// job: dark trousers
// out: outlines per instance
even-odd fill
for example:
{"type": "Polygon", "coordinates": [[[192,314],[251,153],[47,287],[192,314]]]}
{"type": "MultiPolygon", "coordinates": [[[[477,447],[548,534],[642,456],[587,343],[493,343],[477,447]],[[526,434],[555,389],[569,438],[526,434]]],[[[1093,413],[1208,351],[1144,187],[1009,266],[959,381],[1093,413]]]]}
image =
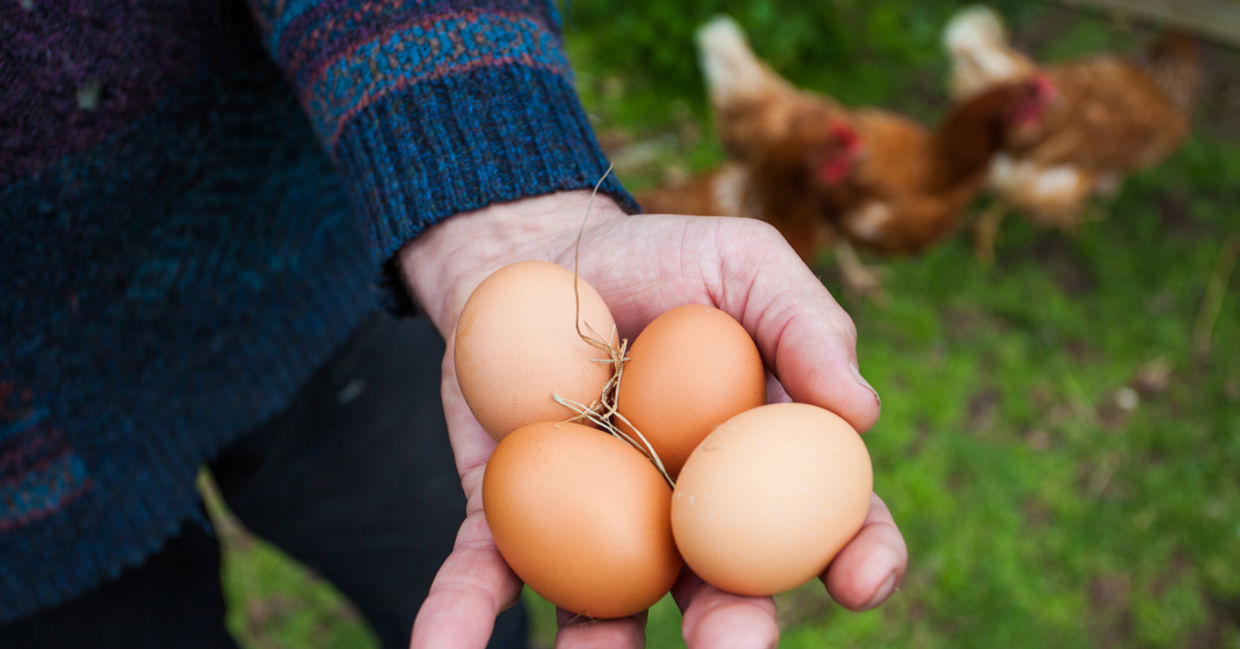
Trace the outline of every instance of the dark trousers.
{"type": "MultiPolygon", "coordinates": [[[[451,455],[439,394],[443,341],[427,321],[377,315],[361,326],[280,415],[226,449],[210,468],[227,505],[248,528],[326,577],[355,604],[386,648],[407,647],[411,624],[437,569],[450,550],[464,511],[464,499],[451,455]]],[[[76,599],[0,629],[0,647],[26,647],[237,647],[224,626],[225,605],[220,586],[220,549],[213,534],[191,522],[144,564],[76,599]]],[[[526,647],[525,611],[518,605],[498,618],[490,646],[496,649],[526,647]]]]}

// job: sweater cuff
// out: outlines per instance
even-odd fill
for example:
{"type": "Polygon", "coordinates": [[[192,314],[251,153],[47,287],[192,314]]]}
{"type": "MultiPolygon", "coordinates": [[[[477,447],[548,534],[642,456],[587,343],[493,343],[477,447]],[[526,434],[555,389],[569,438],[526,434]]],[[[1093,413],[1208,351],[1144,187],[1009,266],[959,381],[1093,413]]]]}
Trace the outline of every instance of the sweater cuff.
{"type": "MultiPolygon", "coordinates": [[[[340,132],[333,152],[367,224],[371,253],[383,269],[388,309],[406,313],[412,305],[400,277],[395,255],[403,245],[428,227],[452,215],[500,203],[559,191],[592,188],[608,169],[608,163],[597,142],[574,90],[563,76],[539,68],[512,65],[479,68],[453,76],[425,81],[388,95],[357,113],[340,132]]],[[[640,208],[612,174],[599,189],[631,213],[640,208]]]]}

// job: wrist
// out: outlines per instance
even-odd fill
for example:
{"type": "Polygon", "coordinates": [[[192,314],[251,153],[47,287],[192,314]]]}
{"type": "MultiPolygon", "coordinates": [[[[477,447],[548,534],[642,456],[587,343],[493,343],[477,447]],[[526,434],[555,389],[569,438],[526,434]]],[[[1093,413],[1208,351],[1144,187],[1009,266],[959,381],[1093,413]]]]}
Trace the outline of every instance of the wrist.
{"type": "MultiPolygon", "coordinates": [[[[480,210],[457,214],[433,226],[402,248],[398,255],[401,275],[411,296],[445,336],[454,326],[461,309],[472,290],[489,274],[500,267],[519,260],[536,259],[571,265],[574,245],[584,222],[591,195],[590,191],[579,190],[553,193],[489,206],[480,210]]],[[[588,226],[598,225],[626,214],[608,195],[597,194],[590,209],[588,226]]]]}

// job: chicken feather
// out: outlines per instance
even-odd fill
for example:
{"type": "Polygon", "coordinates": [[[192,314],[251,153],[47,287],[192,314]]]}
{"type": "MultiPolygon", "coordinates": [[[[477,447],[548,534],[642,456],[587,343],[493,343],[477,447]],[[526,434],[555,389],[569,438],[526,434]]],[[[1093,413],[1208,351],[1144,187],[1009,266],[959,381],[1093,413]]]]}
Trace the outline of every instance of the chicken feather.
{"type": "Polygon", "coordinates": [[[1102,53],[1075,60],[1040,66],[1010,45],[1001,17],[988,7],[976,6],[959,11],[944,29],[944,46],[953,62],[949,84],[954,100],[960,103],[994,85],[1042,73],[1054,89],[1054,98],[1044,119],[1034,127],[1011,135],[1008,145],[992,162],[988,183],[1002,201],[1027,213],[1037,223],[1064,227],[1075,224],[1091,196],[1115,192],[1125,175],[1154,165],[1177,148],[1189,133],[1189,119],[1200,75],[1196,42],[1181,34],[1166,34],[1152,43],[1142,59],[1102,53]]]}
{"type": "MultiPolygon", "coordinates": [[[[738,24],[723,16],[705,25],[698,33],[699,56],[715,117],[716,129],[731,158],[724,166],[676,187],[660,189],[638,197],[646,210],[758,217],[775,225],[798,253],[810,263],[824,249],[851,243],[884,253],[914,253],[925,249],[954,230],[966,206],[983,185],[989,161],[1016,124],[1040,119],[1046,101],[1039,82],[1023,80],[987,89],[952,112],[932,130],[895,112],[874,108],[848,108],[831,98],[795,87],[754,54],[738,24]]],[[[846,282],[874,287],[872,275],[855,265],[856,256],[848,252],[839,256],[846,282]]]]}

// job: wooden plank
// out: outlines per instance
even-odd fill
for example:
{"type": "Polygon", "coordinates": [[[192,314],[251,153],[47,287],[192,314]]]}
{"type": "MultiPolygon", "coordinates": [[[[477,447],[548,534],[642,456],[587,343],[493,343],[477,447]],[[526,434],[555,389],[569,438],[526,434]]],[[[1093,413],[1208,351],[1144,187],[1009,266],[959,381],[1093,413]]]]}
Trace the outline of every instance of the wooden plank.
{"type": "Polygon", "coordinates": [[[1116,14],[1165,27],[1181,29],[1206,39],[1240,48],[1240,1],[1232,0],[1057,0],[1063,4],[1077,8],[1116,14]]]}

